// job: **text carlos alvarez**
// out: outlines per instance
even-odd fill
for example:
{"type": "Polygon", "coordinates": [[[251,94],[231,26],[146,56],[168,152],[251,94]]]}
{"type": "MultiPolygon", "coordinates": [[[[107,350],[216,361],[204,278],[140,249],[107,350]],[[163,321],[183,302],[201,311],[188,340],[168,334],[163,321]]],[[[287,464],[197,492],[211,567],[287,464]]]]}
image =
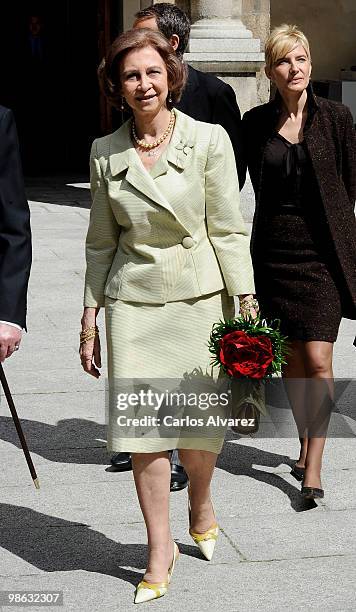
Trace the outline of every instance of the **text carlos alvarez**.
{"type": "Polygon", "coordinates": [[[138,418],[132,417],[126,417],[125,415],[121,415],[117,418],[117,422],[120,427],[158,427],[162,425],[168,427],[202,427],[211,426],[215,427],[248,426],[252,426],[256,423],[254,418],[249,419],[243,418],[222,417],[217,415],[212,415],[206,418],[199,418],[187,416],[181,417],[175,417],[172,415],[166,415],[162,418],[154,416],[146,415],[138,418]]]}

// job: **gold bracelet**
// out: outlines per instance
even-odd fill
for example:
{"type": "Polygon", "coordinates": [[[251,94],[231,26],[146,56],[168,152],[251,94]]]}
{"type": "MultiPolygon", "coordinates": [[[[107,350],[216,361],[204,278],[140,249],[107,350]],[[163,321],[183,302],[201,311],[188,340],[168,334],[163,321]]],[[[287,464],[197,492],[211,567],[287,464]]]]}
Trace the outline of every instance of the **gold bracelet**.
{"type": "Polygon", "coordinates": [[[98,334],[95,332],[91,332],[89,333],[84,335],[80,337],[80,345],[81,345],[95,338],[98,334]]]}
{"type": "Polygon", "coordinates": [[[250,297],[251,298],[246,298],[240,301],[240,312],[243,314],[247,314],[250,312],[251,308],[254,308],[257,313],[259,310],[259,306],[258,302],[256,298],[250,297]]]}
{"type": "Polygon", "coordinates": [[[99,330],[97,326],[96,325],[85,329],[80,332],[80,345],[88,341],[94,339],[98,334],[99,336],[99,330]]]}

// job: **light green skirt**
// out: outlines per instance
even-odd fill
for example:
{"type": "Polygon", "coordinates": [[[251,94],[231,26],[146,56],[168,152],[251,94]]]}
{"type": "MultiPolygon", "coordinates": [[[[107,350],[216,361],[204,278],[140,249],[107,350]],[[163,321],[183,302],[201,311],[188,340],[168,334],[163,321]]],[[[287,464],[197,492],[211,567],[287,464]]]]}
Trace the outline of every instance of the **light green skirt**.
{"type": "Polygon", "coordinates": [[[162,427],[151,420],[149,429],[130,425],[130,419],[152,416],[156,418],[163,412],[139,402],[134,407],[118,401],[118,397],[123,397],[122,390],[129,388],[137,393],[139,387],[164,390],[168,387],[175,389],[180,380],[186,390],[203,389],[208,393],[216,391],[219,368],[211,368],[211,355],[208,349],[208,343],[213,323],[234,317],[234,301],[225,290],[199,298],[157,305],[127,302],[107,298],[105,307],[108,356],[108,450],[116,452],[150,453],[179,448],[202,450],[220,453],[226,429],[221,423],[229,414],[230,408],[225,405],[209,406],[209,414],[220,418],[219,427],[201,428],[195,426],[194,416],[201,414],[201,407],[185,409],[184,416],[192,417],[193,425],[185,427],[162,427]],[[199,379],[198,387],[193,385],[199,379]]]}

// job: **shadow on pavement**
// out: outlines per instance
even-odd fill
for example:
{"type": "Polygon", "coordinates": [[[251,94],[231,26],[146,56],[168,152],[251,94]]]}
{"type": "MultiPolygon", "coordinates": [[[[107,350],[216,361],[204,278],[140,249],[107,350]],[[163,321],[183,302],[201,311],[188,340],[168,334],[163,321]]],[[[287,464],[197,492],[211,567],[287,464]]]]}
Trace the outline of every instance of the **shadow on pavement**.
{"type": "MultiPolygon", "coordinates": [[[[40,513],[27,507],[0,503],[0,546],[35,567],[46,572],[59,572],[81,570],[115,577],[135,585],[142,579],[142,572],[136,572],[125,567],[133,567],[143,571],[146,567],[148,547],[144,544],[125,544],[114,541],[85,524],[69,521],[56,517],[40,513]]],[[[179,548],[181,553],[194,558],[202,559],[201,554],[196,546],[179,543],[179,548]]]]}
{"type": "MultiPolygon", "coordinates": [[[[50,461],[62,463],[108,465],[110,461],[108,453],[105,446],[106,426],[92,421],[74,418],[61,420],[55,425],[24,419],[20,419],[30,450],[50,461]]],[[[228,430],[222,452],[218,459],[217,467],[233,475],[244,475],[277,488],[289,497],[292,508],[298,513],[318,506],[313,502],[305,502],[300,495],[299,485],[293,486],[285,480],[282,476],[254,468],[253,464],[274,468],[284,464],[292,466],[295,461],[286,456],[273,453],[244,445],[231,444],[227,442],[238,439],[228,430]]],[[[20,443],[11,417],[0,417],[0,439],[21,449],[20,443]]]]}
{"type": "Polygon", "coordinates": [[[142,577],[141,572],[135,572],[124,567],[135,567],[143,570],[146,566],[147,546],[140,544],[123,544],[110,539],[86,525],[43,514],[26,507],[4,504],[0,504],[0,546],[8,551],[41,570],[47,572],[53,572],[81,570],[113,576],[130,583],[136,585],[142,577]]]}
{"type": "Polygon", "coordinates": [[[317,504],[311,500],[302,500],[300,493],[300,483],[296,482],[296,486],[292,485],[284,479],[281,475],[257,469],[254,465],[255,464],[272,468],[276,468],[283,464],[293,466],[296,460],[292,460],[289,456],[273,453],[245,445],[231,444],[227,442],[239,440],[233,433],[228,430],[222,452],[218,459],[217,467],[233,475],[244,475],[276,488],[289,497],[292,508],[297,512],[302,512],[317,507],[317,504]]]}
{"type": "Polygon", "coordinates": [[[91,200],[89,186],[88,182],[89,180],[88,176],[69,175],[65,176],[60,175],[58,176],[34,177],[26,177],[25,184],[27,199],[35,203],[37,202],[57,205],[83,208],[90,209],[91,205],[91,200]]]}
{"type": "MultiPolygon", "coordinates": [[[[108,465],[109,457],[104,440],[106,439],[106,426],[89,420],[72,418],[61,420],[55,425],[21,418],[21,423],[30,451],[34,452],[47,460],[62,463],[91,464],[108,465]]],[[[11,417],[0,417],[0,439],[21,449],[20,442],[11,417]]]]}

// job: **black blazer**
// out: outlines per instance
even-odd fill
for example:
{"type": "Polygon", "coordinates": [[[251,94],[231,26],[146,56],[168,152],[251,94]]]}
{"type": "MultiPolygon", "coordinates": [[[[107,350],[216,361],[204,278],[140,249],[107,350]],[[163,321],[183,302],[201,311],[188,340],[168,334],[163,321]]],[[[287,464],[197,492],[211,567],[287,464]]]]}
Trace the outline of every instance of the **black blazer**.
{"type": "Polygon", "coordinates": [[[238,175],[239,179],[240,189],[243,187],[246,175],[246,165],[244,160],[240,110],[239,109],[234,91],[231,86],[213,75],[196,70],[188,65],[188,78],[186,86],[183,92],[181,101],[175,106],[180,110],[196,120],[214,124],[219,124],[225,129],[229,136],[234,150],[238,175]]]}
{"type": "Polygon", "coordinates": [[[32,259],[31,240],[30,215],[24,189],[20,157],[15,122],[11,110],[0,106],[0,320],[16,323],[23,327],[26,327],[26,315],[27,289],[32,259]]]}
{"type": "MultiPolygon", "coordinates": [[[[336,258],[344,290],[341,296],[342,302],[342,315],[347,318],[356,319],[356,224],[354,210],[356,195],[356,135],[350,110],[342,104],[314,96],[311,86],[308,86],[308,116],[304,131],[304,138],[315,175],[333,243],[334,254],[336,258]]],[[[258,232],[264,228],[257,229],[260,212],[260,196],[263,177],[263,164],[265,147],[275,131],[281,109],[281,99],[278,93],[275,100],[252,109],[245,114],[242,121],[247,162],[256,198],[256,206],[251,241],[252,256],[258,249],[258,232]]]]}

